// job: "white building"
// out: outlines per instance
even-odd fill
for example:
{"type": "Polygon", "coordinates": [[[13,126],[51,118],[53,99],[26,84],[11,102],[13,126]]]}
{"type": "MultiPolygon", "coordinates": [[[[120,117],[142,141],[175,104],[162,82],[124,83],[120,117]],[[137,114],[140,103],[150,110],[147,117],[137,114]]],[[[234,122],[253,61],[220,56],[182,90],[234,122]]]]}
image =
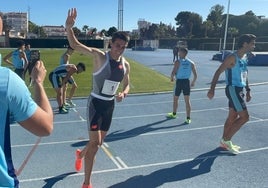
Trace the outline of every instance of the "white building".
{"type": "Polygon", "coordinates": [[[59,36],[64,37],[62,36],[67,36],[67,34],[65,30],[65,28],[62,24],[62,26],[42,26],[43,29],[47,37],[52,37],[59,36]]]}
{"type": "Polygon", "coordinates": [[[4,20],[10,28],[11,30],[10,37],[20,37],[25,38],[27,33],[28,33],[28,15],[27,13],[17,12],[9,12],[4,14],[4,20]]]}
{"type": "Polygon", "coordinates": [[[138,28],[139,32],[142,28],[144,28],[148,29],[151,25],[151,23],[146,21],[143,19],[139,19],[137,25],[138,23],[138,28]]]}

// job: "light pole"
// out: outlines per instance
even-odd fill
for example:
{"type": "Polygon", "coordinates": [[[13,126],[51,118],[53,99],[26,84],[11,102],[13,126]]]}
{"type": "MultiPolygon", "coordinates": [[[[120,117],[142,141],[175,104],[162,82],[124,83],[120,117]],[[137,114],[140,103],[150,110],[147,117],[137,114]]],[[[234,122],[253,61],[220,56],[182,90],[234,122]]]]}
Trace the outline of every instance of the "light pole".
{"type": "Polygon", "coordinates": [[[223,51],[227,50],[226,49],[226,42],[227,36],[228,26],[229,14],[230,4],[230,0],[228,0],[227,16],[226,18],[225,31],[224,36],[223,51]]]}
{"type": "Polygon", "coordinates": [[[123,31],[123,0],[118,0],[118,29],[119,31],[123,31]]]}

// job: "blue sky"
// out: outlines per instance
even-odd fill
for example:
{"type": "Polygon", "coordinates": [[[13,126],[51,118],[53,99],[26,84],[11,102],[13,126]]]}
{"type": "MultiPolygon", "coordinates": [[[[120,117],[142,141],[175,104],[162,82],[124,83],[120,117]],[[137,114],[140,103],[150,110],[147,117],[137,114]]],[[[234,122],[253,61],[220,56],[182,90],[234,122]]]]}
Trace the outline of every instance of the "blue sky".
{"type": "MultiPolygon", "coordinates": [[[[78,9],[78,17],[75,26],[81,29],[85,25],[97,28],[97,30],[108,29],[112,26],[117,27],[118,9],[118,0],[42,0],[44,1],[36,0],[4,0],[1,3],[0,11],[5,13],[8,12],[26,12],[30,9],[30,20],[40,26],[47,25],[64,25],[68,9],[74,7],[78,9]]],[[[137,22],[140,18],[153,23],[161,23],[169,24],[176,26],[175,18],[180,11],[187,11],[194,12],[200,14],[203,18],[205,20],[210,11],[211,7],[217,4],[224,5],[226,14],[227,10],[228,0],[205,0],[201,1],[197,0],[124,0],[123,17],[124,22],[123,25],[124,30],[131,30],[137,28],[137,22]]],[[[257,16],[262,15],[268,17],[268,12],[266,7],[268,7],[268,0],[230,0],[230,14],[239,15],[243,14],[251,9],[257,16]]]]}

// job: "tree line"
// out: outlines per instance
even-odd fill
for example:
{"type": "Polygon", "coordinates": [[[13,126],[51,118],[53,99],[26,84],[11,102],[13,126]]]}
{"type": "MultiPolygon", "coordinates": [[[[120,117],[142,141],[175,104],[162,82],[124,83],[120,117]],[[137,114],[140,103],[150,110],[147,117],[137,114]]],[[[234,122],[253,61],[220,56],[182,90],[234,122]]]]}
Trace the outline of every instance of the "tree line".
{"type": "MultiPolygon", "coordinates": [[[[187,39],[196,38],[222,38],[224,34],[227,15],[224,12],[224,6],[217,4],[211,8],[210,12],[205,21],[202,20],[202,16],[195,12],[185,11],[179,12],[175,18],[176,23],[176,27],[161,22],[158,24],[153,23],[147,28],[143,28],[137,33],[130,33],[132,39],[150,40],[161,39],[183,38],[187,39]]],[[[252,33],[259,37],[260,36],[268,36],[268,19],[261,16],[257,16],[251,10],[242,15],[237,15],[229,14],[228,27],[227,31],[228,37],[232,38],[244,33],[252,33]]],[[[77,37],[87,37],[89,38],[97,34],[101,36],[110,36],[117,31],[117,28],[113,26],[107,30],[103,29],[99,32],[93,27],[90,28],[88,25],[84,25],[81,31],[78,27],[74,27],[74,32],[77,37]]],[[[41,26],[39,26],[29,21],[29,32],[37,34],[40,38],[46,36],[41,26]]],[[[8,26],[4,21],[4,26],[3,30],[8,31],[11,26],[8,26]]],[[[1,18],[4,14],[0,12],[1,18]]]]}
{"type": "MultiPolygon", "coordinates": [[[[179,12],[175,18],[177,28],[162,23],[158,24],[153,24],[147,29],[142,29],[139,36],[143,39],[153,39],[170,38],[174,37],[190,39],[191,38],[222,38],[224,34],[226,22],[227,14],[224,14],[224,6],[217,4],[210,9],[210,12],[205,21],[202,20],[202,16],[197,13],[186,11],[179,12]]],[[[248,33],[252,33],[258,36],[268,36],[268,19],[265,19],[261,16],[257,16],[251,10],[242,15],[237,15],[229,14],[228,27],[227,31],[228,37],[232,38],[241,34],[248,33]]]]}

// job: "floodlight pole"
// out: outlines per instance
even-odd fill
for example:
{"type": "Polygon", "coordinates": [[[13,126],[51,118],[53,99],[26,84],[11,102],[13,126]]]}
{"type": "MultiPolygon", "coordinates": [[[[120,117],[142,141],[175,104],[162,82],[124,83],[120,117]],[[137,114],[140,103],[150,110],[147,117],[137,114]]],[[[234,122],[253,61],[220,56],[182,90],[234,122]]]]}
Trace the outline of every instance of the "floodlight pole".
{"type": "Polygon", "coordinates": [[[118,29],[119,31],[123,31],[123,0],[118,0],[118,29]]]}
{"type": "Polygon", "coordinates": [[[226,49],[226,42],[227,36],[228,26],[229,14],[230,4],[230,0],[228,0],[227,16],[226,19],[225,32],[224,36],[223,51],[227,50],[226,49]]]}

